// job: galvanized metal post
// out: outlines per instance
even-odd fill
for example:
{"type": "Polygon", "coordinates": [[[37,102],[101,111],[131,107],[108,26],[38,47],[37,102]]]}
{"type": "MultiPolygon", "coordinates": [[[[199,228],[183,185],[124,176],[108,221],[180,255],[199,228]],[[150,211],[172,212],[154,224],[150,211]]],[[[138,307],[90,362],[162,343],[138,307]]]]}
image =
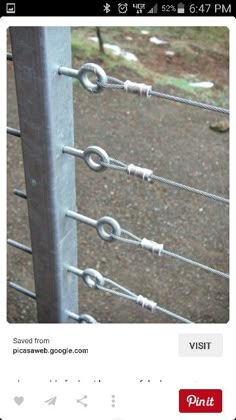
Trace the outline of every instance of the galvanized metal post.
{"type": "Polygon", "coordinates": [[[22,143],[31,239],[38,317],[38,321],[44,323],[75,322],[68,315],[68,311],[78,313],[78,285],[73,274],[67,272],[66,265],[77,266],[77,230],[75,222],[64,215],[68,209],[76,209],[75,173],[74,157],[62,153],[63,145],[74,146],[72,78],[58,76],[58,69],[60,65],[71,67],[71,52],[70,29],[63,27],[11,27],[11,33],[12,47],[22,143]]]}

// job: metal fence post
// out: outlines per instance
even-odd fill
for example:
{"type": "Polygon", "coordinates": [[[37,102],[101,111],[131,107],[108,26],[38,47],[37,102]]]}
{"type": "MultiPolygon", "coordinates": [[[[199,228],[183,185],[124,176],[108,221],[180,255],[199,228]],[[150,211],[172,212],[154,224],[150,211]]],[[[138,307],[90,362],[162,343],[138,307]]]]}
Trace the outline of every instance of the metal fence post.
{"type": "Polygon", "coordinates": [[[74,322],[68,315],[68,311],[78,313],[78,285],[74,276],[66,270],[66,265],[77,266],[77,229],[74,221],[64,215],[67,210],[76,208],[75,170],[73,157],[62,153],[63,145],[73,146],[74,141],[72,79],[68,77],[59,77],[57,68],[62,65],[71,67],[71,52],[70,29],[63,27],[11,27],[11,33],[12,47],[22,143],[29,218],[38,316],[38,321],[46,323],[69,322],[74,322]]]}

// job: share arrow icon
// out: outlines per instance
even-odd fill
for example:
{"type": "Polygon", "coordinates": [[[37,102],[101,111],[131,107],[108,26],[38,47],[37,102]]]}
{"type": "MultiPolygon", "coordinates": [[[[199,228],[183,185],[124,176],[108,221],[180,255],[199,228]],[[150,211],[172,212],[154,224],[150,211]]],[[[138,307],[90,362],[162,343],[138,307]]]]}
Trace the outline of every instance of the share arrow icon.
{"type": "Polygon", "coordinates": [[[56,403],[57,396],[56,398],[56,396],[54,397],[49,399],[43,402],[48,403],[48,405],[55,405],[56,403]]]}

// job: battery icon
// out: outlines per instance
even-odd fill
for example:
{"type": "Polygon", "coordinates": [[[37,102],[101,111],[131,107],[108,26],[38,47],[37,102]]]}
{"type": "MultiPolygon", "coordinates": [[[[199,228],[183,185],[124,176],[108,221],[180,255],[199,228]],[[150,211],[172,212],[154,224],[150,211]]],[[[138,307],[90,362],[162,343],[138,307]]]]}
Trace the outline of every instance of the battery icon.
{"type": "Polygon", "coordinates": [[[182,14],[185,13],[185,7],[183,3],[179,3],[177,6],[177,12],[178,14],[182,14]]]}

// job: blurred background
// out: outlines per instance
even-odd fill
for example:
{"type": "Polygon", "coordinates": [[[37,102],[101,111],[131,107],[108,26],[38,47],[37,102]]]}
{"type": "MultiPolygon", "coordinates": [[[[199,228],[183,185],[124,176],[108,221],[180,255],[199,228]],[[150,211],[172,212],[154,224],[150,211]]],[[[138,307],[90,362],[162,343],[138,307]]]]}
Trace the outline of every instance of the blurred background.
{"type": "MultiPolygon", "coordinates": [[[[113,158],[152,169],[154,174],[225,197],[229,197],[229,124],[227,116],[213,112],[156,98],[141,98],[118,91],[106,90],[96,95],[86,92],[76,80],[74,86],[74,104],[75,146],[83,150],[90,145],[101,146],[113,158]]],[[[229,35],[227,27],[81,27],[72,29],[73,68],[77,68],[88,61],[101,65],[107,74],[121,79],[152,84],[152,89],[225,107],[229,107],[229,35]]],[[[203,197],[156,182],[149,184],[125,174],[109,170],[101,173],[92,172],[82,161],[76,160],[78,211],[94,219],[104,216],[112,216],[126,229],[142,238],[147,238],[163,244],[166,249],[225,272],[229,271],[229,233],[228,206],[203,197]]],[[[136,247],[120,242],[109,243],[101,241],[94,229],[81,224],[78,227],[79,255],[79,269],[91,267],[136,293],[148,297],[162,306],[195,322],[212,323],[226,323],[229,317],[229,281],[166,256],[155,256],[136,247]]],[[[101,323],[171,323],[176,321],[170,317],[158,313],[152,314],[127,300],[90,289],[79,279],[79,311],[93,316],[101,323]]],[[[27,201],[13,195],[13,188],[25,190],[21,140],[9,135],[7,152],[8,170],[7,178],[8,194],[8,237],[30,246],[30,235],[27,217],[27,201]]],[[[8,246],[8,281],[12,280],[34,291],[32,261],[30,256],[8,246]]],[[[8,288],[8,321],[15,323],[37,323],[36,302],[8,288]]],[[[8,61],[8,126],[19,128],[13,67],[12,63],[8,61]]],[[[11,51],[10,38],[7,51],[11,51]]]]}

